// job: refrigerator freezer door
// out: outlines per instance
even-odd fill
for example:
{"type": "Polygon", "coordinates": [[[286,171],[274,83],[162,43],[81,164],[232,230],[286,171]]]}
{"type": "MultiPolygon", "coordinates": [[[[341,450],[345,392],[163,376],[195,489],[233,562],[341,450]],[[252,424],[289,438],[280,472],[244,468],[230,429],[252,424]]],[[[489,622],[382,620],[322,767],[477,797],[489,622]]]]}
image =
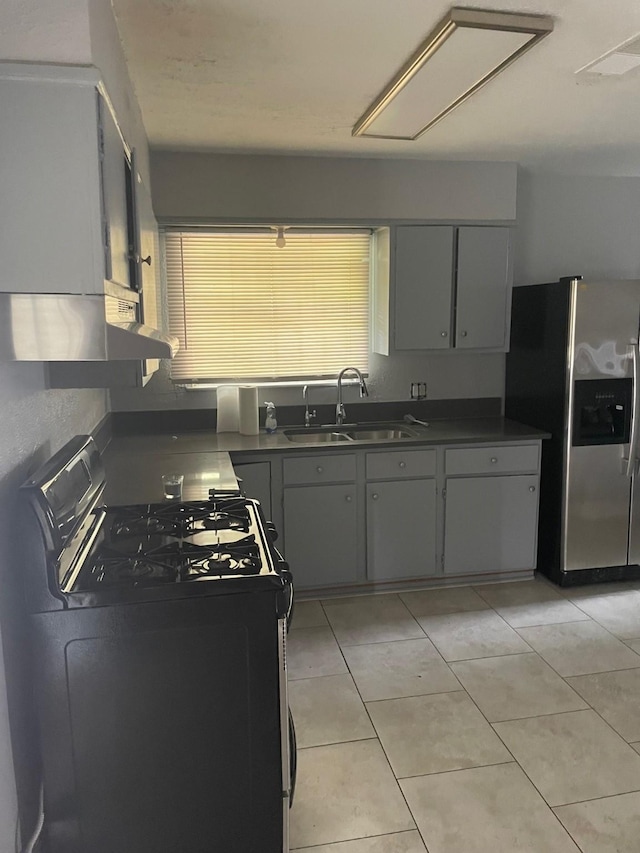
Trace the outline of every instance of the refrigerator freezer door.
{"type": "Polygon", "coordinates": [[[640,280],[605,282],[575,282],[575,324],[573,337],[573,379],[619,378],[632,376],[632,367],[629,344],[637,341],[640,322],[640,280]]]}
{"type": "Polygon", "coordinates": [[[562,567],[565,571],[626,565],[629,534],[629,513],[631,482],[627,476],[622,456],[625,445],[603,445],[571,447],[567,481],[568,499],[566,503],[564,531],[564,563],[562,567]]]}

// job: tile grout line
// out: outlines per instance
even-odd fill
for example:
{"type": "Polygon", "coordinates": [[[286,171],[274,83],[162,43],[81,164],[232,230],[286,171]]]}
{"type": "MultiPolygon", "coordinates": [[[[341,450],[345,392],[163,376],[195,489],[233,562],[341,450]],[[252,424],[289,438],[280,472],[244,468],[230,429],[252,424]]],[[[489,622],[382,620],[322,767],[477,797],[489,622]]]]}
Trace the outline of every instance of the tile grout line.
{"type": "MultiPolygon", "coordinates": [[[[414,823],[415,828],[427,851],[429,853],[426,842],[420,830],[415,816],[409,804],[391,764],[389,757],[380,739],[378,731],[366,705],[356,681],[342,652],[342,648],[334,632],[334,636],[342,654],[349,672],[354,682],[354,684],[369,720],[371,725],[376,733],[376,739],[384,756],[390,771],[410,816],[414,823]]],[[[320,604],[324,609],[324,605],[320,604]]]]}

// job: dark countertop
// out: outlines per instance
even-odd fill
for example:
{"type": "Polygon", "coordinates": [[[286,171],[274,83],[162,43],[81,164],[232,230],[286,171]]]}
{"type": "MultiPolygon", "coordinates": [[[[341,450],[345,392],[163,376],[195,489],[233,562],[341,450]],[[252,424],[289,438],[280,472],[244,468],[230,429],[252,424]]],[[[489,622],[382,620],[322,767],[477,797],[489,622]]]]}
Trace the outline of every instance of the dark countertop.
{"type": "Polygon", "coordinates": [[[161,475],[174,472],[184,474],[182,500],[206,500],[210,487],[220,491],[238,492],[238,483],[232,467],[231,454],[252,453],[333,452],[375,447],[421,446],[425,447],[441,445],[532,441],[548,438],[550,434],[507,419],[493,418],[434,420],[428,428],[412,424],[413,438],[402,439],[319,444],[289,441],[284,433],[287,427],[281,428],[273,435],[244,436],[236,433],[217,434],[211,431],[197,431],[174,434],[145,434],[115,435],[104,454],[107,482],[105,501],[108,505],[160,502],[164,499],[161,475]]]}
{"type": "Polygon", "coordinates": [[[280,427],[274,435],[266,435],[263,430],[258,436],[246,436],[235,433],[216,433],[212,431],[183,432],[176,434],[142,434],[116,435],[111,442],[109,452],[176,454],[224,451],[228,453],[261,453],[313,451],[324,452],[329,448],[333,451],[375,446],[434,445],[513,442],[547,439],[550,434],[508,419],[499,417],[434,420],[428,428],[399,422],[403,428],[408,428],[415,434],[412,438],[381,441],[364,441],[320,444],[311,442],[290,441],[284,433],[289,429],[300,430],[300,425],[280,427]]]}
{"type": "Polygon", "coordinates": [[[103,455],[107,478],[107,484],[104,496],[105,503],[112,506],[141,503],[163,502],[164,498],[162,474],[177,473],[184,475],[182,500],[202,500],[208,498],[210,488],[214,488],[218,491],[239,493],[238,483],[228,453],[221,451],[172,452],[168,449],[156,446],[155,441],[147,441],[137,448],[122,446],[119,439],[114,439],[103,455]]]}

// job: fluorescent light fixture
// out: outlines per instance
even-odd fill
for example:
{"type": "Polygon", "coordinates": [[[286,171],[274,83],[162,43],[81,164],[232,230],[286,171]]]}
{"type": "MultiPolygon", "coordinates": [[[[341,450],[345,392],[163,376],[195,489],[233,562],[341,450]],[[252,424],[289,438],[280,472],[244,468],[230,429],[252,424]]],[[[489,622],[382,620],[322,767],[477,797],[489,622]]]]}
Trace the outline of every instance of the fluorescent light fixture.
{"type": "Polygon", "coordinates": [[[352,135],[405,140],[415,140],[553,30],[553,20],[549,17],[453,7],[372,103],[354,126],[352,135]]]}

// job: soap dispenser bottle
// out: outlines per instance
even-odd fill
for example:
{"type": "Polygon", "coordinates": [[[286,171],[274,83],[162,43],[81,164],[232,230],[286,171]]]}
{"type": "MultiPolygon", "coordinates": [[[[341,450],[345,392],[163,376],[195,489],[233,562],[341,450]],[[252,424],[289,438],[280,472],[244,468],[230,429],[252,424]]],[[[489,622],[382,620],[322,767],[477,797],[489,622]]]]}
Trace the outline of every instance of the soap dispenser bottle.
{"type": "Polygon", "coordinates": [[[267,434],[271,434],[275,433],[277,429],[276,409],[273,402],[265,402],[266,408],[265,430],[267,434]]]}

